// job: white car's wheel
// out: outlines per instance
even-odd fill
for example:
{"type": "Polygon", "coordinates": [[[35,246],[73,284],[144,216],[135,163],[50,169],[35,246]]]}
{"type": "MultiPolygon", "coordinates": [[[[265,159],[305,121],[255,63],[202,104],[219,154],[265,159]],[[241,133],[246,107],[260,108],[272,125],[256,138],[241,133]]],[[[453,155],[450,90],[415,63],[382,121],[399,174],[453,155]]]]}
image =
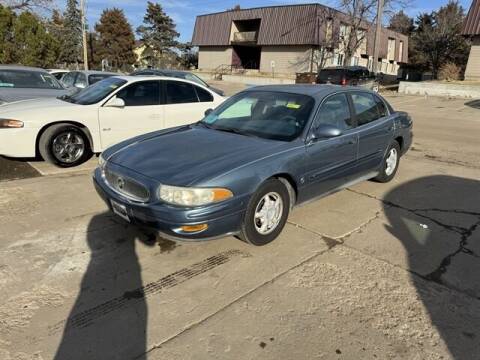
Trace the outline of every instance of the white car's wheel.
{"type": "Polygon", "coordinates": [[[89,141],[83,130],[76,126],[68,124],[57,124],[51,126],[44,131],[39,140],[39,150],[40,154],[44,160],[52,163],[60,167],[74,167],[88,160],[92,154],[90,147],[89,141]]]}

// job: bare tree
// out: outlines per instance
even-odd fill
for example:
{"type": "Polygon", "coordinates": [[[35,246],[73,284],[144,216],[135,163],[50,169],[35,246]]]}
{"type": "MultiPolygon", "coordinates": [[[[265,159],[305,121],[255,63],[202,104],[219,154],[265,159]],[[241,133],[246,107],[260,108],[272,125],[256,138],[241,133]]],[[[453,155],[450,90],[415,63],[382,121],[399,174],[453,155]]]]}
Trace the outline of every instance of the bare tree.
{"type": "Polygon", "coordinates": [[[1,5],[16,11],[27,10],[32,10],[35,8],[40,8],[47,9],[52,6],[54,0],[0,0],[0,5],[1,5]]]}

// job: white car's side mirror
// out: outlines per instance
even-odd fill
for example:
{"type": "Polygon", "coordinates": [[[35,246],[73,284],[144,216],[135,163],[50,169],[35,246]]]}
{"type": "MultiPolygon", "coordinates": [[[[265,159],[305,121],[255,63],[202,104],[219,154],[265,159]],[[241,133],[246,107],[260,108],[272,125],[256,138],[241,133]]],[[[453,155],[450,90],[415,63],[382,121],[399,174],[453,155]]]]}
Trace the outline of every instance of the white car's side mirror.
{"type": "Polygon", "coordinates": [[[115,96],[114,96],[103,106],[108,107],[124,108],[125,106],[125,104],[124,100],[115,96]]]}

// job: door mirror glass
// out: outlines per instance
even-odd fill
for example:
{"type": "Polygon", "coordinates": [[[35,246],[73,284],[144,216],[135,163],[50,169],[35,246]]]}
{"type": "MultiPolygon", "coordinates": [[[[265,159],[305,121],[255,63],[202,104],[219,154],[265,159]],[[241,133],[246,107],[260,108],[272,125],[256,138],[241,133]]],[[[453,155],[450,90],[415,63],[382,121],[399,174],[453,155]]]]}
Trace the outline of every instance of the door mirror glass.
{"type": "Polygon", "coordinates": [[[339,128],[333,125],[325,124],[321,124],[314,130],[313,134],[313,138],[316,139],[326,139],[340,136],[342,134],[342,130],[339,128]]]}
{"type": "Polygon", "coordinates": [[[209,109],[205,110],[204,115],[207,116],[211,113],[212,113],[213,109],[211,108],[207,108],[209,109]]]}
{"type": "Polygon", "coordinates": [[[121,108],[125,107],[125,103],[124,100],[115,96],[109,100],[105,105],[105,107],[112,107],[121,108]]]}

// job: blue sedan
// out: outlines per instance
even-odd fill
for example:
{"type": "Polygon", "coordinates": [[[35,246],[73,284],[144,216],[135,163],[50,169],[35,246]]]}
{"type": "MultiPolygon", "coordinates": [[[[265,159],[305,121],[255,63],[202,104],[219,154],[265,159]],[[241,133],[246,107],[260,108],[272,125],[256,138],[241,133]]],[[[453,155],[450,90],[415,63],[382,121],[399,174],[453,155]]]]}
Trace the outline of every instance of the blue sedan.
{"type": "Polygon", "coordinates": [[[98,192],[113,212],[127,221],[157,229],[163,237],[175,240],[196,241],[234,235],[253,245],[263,245],[272,241],[281,233],[292,207],[318,197],[324,196],[366,179],[374,179],[379,182],[388,182],[396,175],[400,158],[410,147],[412,140],[412,120],[406,112],[395,111],[379,94],[355,88],[326,85],[287,85],[254,87],[236,94],[214,110],[207,111],[203,120],[186,126],[172,128],[139,136],[115,145],[103,152],[94,175],[94,183],[98,192]]]}

